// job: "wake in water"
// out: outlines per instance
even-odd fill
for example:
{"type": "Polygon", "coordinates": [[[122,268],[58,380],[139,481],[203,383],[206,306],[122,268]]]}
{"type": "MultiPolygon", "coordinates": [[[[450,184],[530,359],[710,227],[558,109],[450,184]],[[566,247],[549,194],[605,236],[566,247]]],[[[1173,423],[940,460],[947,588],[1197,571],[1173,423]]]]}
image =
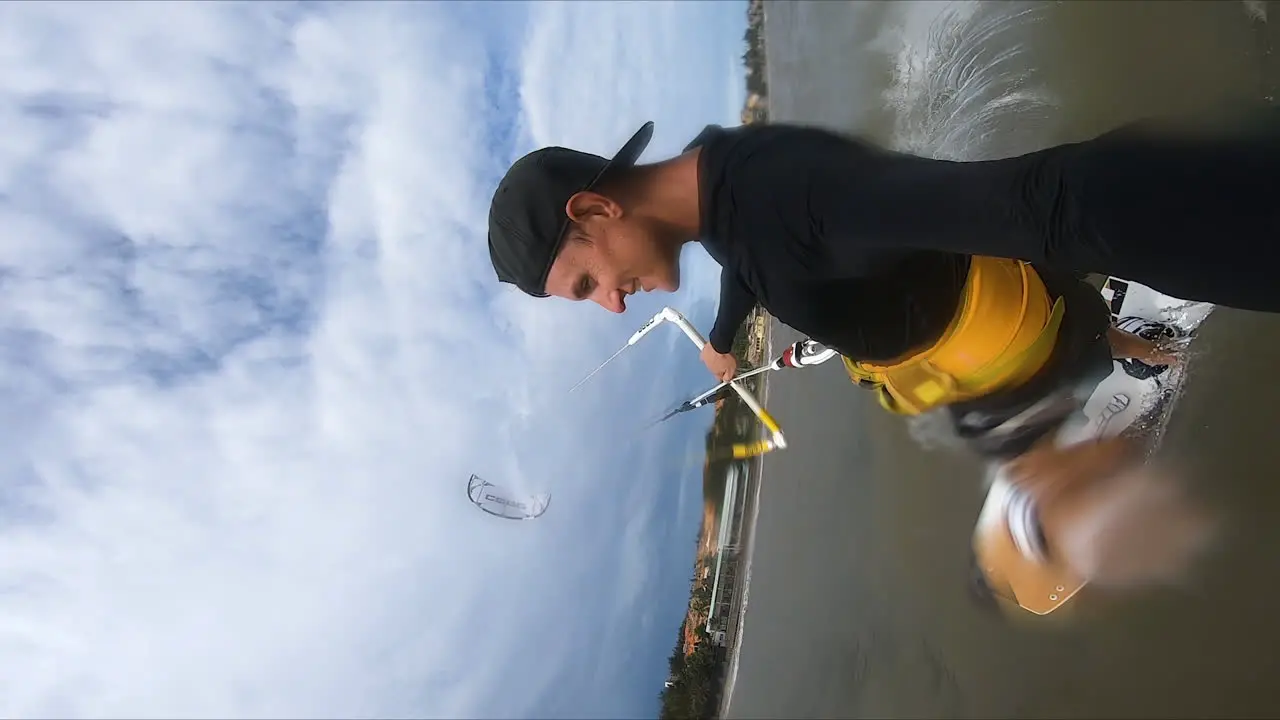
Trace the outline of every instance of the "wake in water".
{"type": "Polygon", "coordinates": [[[1268,10],[1266,1],[1261,0],[1243,0],[1244,11],[1247,17],[1252,21],[1263,23],[1268,22],[1268,10]]]}
{"type": "MultiPolygon", "coordinates": [[[[893,59],[891,83],[882,96],[895,118],[889,144],[893,149],[936,158],[967,161],[1013,156],[1037,150],[1056,141],[1065,114],[1031,54],[1045,32],[1052,3],[966,1],[942,3],[901,3],[872,45],[893,59]]],[[[1037,499],[1045,541],[1054,546],[1055,554],[1080,577],[1113,589],[1179,582],[1208,544],[1214,528],[1208,514],[1192,500],[1170,466],[1153,463],[1149,457],[1158,444],[1180,389],[1187,358],[1185,354],[1159,397],[1144,398],[1143,419],[1131,429],[1144,436],[1142,458],[1121,462],[1115,454],[1100,453],[1092,442],[1038,466],[1033,458],[1013,465],[1012,474],[1033,485],[1034,478],[1058,489],[1037,499]]],[[[917,441],[929,448],[960,449],[966,447],[945,411],[913,417],[909,429],[917,441]]]]}
{"type": "Polygon", "coordinates": [[[1053,131],[1054,96],[1039,79],[1035,64],[1025,57],[1046,14],[1045,3],[967,1],[944,3],[903,3],[895,8],[897,16],[889,22],[871,45],[895,59],[891,85],[884,93],[884,100],[897,116],[891,146],[895,149],[942,159],[975,160],[1009,156],[1039,148],[1053,131]]]}

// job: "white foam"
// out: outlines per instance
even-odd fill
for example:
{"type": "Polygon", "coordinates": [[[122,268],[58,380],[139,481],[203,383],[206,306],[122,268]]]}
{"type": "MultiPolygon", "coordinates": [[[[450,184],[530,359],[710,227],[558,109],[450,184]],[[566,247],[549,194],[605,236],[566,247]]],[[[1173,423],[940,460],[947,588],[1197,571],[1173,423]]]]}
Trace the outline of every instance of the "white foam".
{"type": "Polygon", "coordinates": [[[1268,9],[1265,0],[1243,0],[1242,4],[1247,17],[1251,20],[1264,23],[1268,22],[1268,9]]]}
{"type": "Polygon", "coordinates": [[[939,158],[969,160],[1028,151],[1042,143],[1051,126],[1055,97],[1039,79],[1036,65],[1025,57],[1031,35],[1045,12],[1044,4],[1020,2],[984,3],[969,0],[962,2],[912,2],[895,5],[895,17],[888,22],[871,46],[890,55],[894,66],[892,82],[882,95],[897,117],[891,145],[898,149],[939,158]]]}

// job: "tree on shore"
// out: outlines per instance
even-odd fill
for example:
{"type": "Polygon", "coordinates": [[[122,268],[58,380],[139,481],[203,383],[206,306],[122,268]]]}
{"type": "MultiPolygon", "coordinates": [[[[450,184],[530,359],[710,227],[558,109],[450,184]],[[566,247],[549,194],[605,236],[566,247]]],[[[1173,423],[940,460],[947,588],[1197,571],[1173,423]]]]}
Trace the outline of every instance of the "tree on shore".
{"type": "Polygon", "coordinates": [[[763,3],[758,0],[753,0],[748,6],[748,24],[744,35],[745,51],[742,60],[747,69],[746,88],[749,93],[763,97],[767,95],[767,83],[765,69],[765,53],[763,11],[763,3]]]}
{"type": "Polygon", "coordinates": [[[710,604],[710,590],[697,572],[695,563],[695,572],[691,580],[691,612],[686,614],[677,631],[675,646],[669,659],[669,682],[660,694],[660,718],[711,718],[717,715],[723,674],[723,661],[718,649],[709,642],[710,637],[701,623],[690,628],[688,623],[698,615],[704,616],[710,604]],[[691,635],[694,641],[691,653],[686,645],[686,638],[691,635]]]}
{"type": "Polygon", "coordinates": [[[684,624],[682,624],[680,636],[670,664],[679,670],[673,672],[670,685],[664,688],[660,696],[660,718],[686,719],[711,718],[717,716],[722,686],[722,663],[715,647],[709,642],[704,629],[700,627],[695,630],[700,639],[692,653],[685,657],[683,650],[684,624]]]}

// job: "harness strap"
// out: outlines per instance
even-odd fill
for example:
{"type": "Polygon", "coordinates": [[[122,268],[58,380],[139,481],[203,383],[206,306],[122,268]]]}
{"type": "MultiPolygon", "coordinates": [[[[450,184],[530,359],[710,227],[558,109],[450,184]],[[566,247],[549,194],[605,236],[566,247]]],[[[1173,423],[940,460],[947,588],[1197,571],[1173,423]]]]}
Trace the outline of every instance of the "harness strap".
{"type": "MultiPolygon", "coordinates": [[[[915,415],[927,411],[942,401],[957,402],[975,398],[995,388],[1015,386],[1029,379],[1046,363],[1053,351],[1065,312],[1065,301],[1059,297],[1054,303],[1044,326],[1026,347],[1015,353],[1000,352],[991,362],[960,380],[934,366],[927,358],[935,349],[952,340],[971,299],[973,274],[966,282],[962,304],[942,338],[930,348],[903,362],[890,366],[878,366],[843,358],[846,370],[855,383],[873,388],[882,407],[893,413],[915,415]]],[[[1033,272],[1026,263],[1019,262],[1025,288],[1031,286],[1029,273],[1033,272]]],[[[1018,321],[1025,320],[1026,302],[1018,321]]]]}

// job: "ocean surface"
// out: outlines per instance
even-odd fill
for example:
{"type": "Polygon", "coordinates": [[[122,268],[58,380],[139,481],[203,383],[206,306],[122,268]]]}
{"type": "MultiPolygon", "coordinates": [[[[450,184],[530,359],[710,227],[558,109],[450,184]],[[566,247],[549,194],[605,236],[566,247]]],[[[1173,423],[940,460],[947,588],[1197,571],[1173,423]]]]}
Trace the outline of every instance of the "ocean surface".
{"type": "MultiPolygon", "coordinates": [[[[965,457],[921,450],[900,420],[890,417],[847,380],[838,364],[776,374],[769,382],[769,407],[786,429],[791,449],[766,457],[752,541],[749,593],[727,715],[740,718],[1057,717],[1280,717],[1280,473],[1280,385],[1271,373],[1280,362],[1280,318],[1218,308],[1202,326],[1185,391],[1167,428],[1161,452],[1191,467],[1199,492],[1226,512],[1229,531],[1198,577],[1185,588],[1101,603],[1080,595],[1074,612],[1041,620],[996,617],[975,607],[966,591],[968,545],[982,497],[977,465],[965,457]]],[[[1089,136],[1135,117],[1211,110],[1277,93],[1280,40],[1280,2],[1075,2],[1058,3],[780,2],[768,5],[766,31],[772,117],[852,129],[899,148],[956,159],[995,157],[1089,136]]],[[[796,339],[794,331],[774,328],[775,350],[796,339]]]]}

